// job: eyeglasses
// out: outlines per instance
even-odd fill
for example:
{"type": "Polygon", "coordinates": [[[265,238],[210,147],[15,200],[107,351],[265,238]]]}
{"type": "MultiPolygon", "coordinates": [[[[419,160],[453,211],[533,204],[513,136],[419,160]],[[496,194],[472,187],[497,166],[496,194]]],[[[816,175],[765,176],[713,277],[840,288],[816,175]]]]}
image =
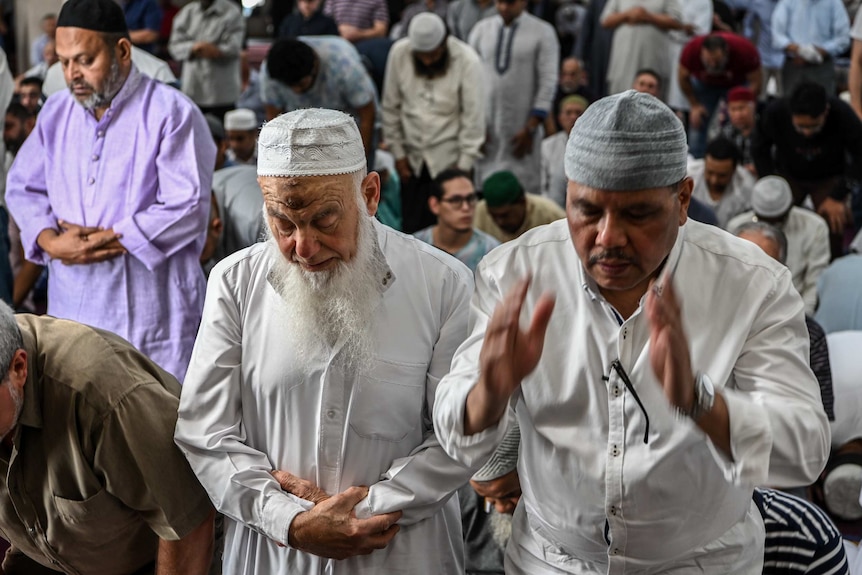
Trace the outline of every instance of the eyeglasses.
{"type": "MultiPolygon", "coordinates": [[[[630,379],[619,360],[618,359],[611,362],[611,367],[618,375],[623,382],[627,390],[630,392],[643,413],[646,422],[646,426],[644,436],[644,443],[648,444],[649,426],[649,416],[636,391],[630,379]]],[[[610,374],[607,376],[603,376],[603,380],[607,382],[610,378],[610,374]]]]}
{"type": "Polygon", "coordinates": [[[464,196],[453,196],[446,198],[441,198],[440,201],[448,204],[453,207],[457,208],[462,206],[466,202],[468,206],[473,206],[477,203],[478,199],[478,194],[474,193],[464,196]]]}

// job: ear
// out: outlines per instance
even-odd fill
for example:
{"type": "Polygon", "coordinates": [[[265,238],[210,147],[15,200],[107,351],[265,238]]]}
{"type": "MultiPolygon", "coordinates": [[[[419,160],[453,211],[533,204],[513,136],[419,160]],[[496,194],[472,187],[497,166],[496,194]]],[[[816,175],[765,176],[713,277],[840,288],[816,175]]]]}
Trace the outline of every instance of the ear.
{"type": "Polygon", "coordinates": [[[117,43],[116,48],[116,52],[118,61],[122,63],[127,63],[131,62],[131,56],[132,46],[130,42],[127,38],[121,38],[117,43]]]}
{"type": "Polygon", "coordinates": [[[693,179],[686,176],[679,186],[678,192],[678,199],[680,204],[679,223],[680,226],[684,224],[687,220],[687,213],[690,202],[693,189],[693,179]]]}
{"type": "Polygon", "coordinates": [[[14,353],[9,370],[8,375],[12,384],[18,391],[22,390],[26,382],[28,373],[27,353],[24,349],[19,349],[14,353]]]}
{"type": "Polygon", "coordinates": [[[434,195],[428,197],[428,205],[430,210],[435,216],[439,216],[440,206],[440,201],[434,195]]]}
{"type": "Polygon", "coordinates": [[[216,217],[211,223],[211,229],[213,233],[219,236],[222,234],[224,226],[221,217],[216,217]]]}
{"type": "Polygon", "coordinates": [[[362,189],[362,194],[365,200],[368,215],[373,216],[376,214],[380,199],[380,179],[377,172],[372,171],[364,178],[361,185],[362,189]]]}

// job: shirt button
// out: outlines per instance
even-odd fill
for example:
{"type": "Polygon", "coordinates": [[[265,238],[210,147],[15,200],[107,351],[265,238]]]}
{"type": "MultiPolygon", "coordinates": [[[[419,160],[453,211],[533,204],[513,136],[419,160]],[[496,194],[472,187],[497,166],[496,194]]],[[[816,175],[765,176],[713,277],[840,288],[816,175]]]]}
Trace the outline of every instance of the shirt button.
{"type": "Polygon", "coordinates": [[[620,395],[621,391],[619,385],[614,385],[613,390],[613,394],[616,398],[617,397],[620,395]]]}
{"type": "Polygon", "coordinates": [[[614,548],[612,551],[613,556],[614,555],[618,555],[619,554],[619,550],[618,548],[614,548]]]}
{"type": "Polygon", "coordinates": [[[97,161],[101,158],[100,157],[98,154],[94,154],[91,159],[93,160],[91,161],[97,161]]]}
{"type": "Polygon", "coordinates": [[[34,527],[30,527],[28,530],[28,531],[31,536],[35,536],[36,532],[35,528],[34,527]]]}
{"type": "Polygon", "coordinates": [[[612,455],[616,457],[617,456],[620,454],[620,451],[617,445],[613,445],[611,451],[612,455]]]}
{"type": "Polygon", "coordinates": [[[98,132],[97,130],[97,137],[101,138],[104,137],[105,133],[103,130],[99,130],[98,132]]]}
{"type": "Polygon", "coordinates": [[[95,182],[95,178],[91,178],[93,177],[89,178],[88,183],[89,185],[93,185],[95,182]]]}
{"type": "Polygon", "coordinates": [[[329,419],[333,419],[335,417],[336,413],[334,410],[329,410],[326,415],[329,419]]]}
{"type": "Polygon", "coordinates": [[[613,506],[612,505],[609,509],[609,511],[610,515],[615,516],[616,516],[617,512],[616,508],[613,506]]]}

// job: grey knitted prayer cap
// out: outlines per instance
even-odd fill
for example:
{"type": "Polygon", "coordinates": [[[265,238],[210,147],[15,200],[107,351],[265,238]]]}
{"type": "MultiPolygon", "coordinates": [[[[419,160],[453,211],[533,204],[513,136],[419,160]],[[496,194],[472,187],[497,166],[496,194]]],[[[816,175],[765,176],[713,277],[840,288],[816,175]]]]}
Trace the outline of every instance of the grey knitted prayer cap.
{"type": "Polygon", "coordinates": [[[504,476],[517,468],[520,440],[520,431],[518,422],[513,420],[501,443],[491,457],[480,470],[473,475],[472,480],[479,482],[485,482],[494,480],[504,476]]]}
{"type": "Polygon", "coordinates": [[[568,179],[593,188],[605,190],[635,190],[668,186],[680,181],[686,176],[686,162],[688,150],[686,136],[682,123],[664,103],[650,95],[631,90],[598,100],[592,104],[578,120],[571,132],[565,152],[565,172],[568,179]]]}

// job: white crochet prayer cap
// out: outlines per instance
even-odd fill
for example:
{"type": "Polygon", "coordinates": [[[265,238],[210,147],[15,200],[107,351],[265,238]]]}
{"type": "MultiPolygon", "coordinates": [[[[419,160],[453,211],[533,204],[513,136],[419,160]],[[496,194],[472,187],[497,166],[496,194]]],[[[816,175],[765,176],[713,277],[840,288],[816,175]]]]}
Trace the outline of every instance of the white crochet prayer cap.
{"type": "Polygon", "coordinates": [[[258,122],[255,112],[249,109],[243,108],[228,111],[224,116],[224,130],[250,131],[258,129],[258,122]]]}
{"type": "Polygon", "coordinates": [[[258,157],[257,170],[258,176],[293,177],[337,175],[354,173],[366,167],[366,158],[360,133],[353,118],[342,112],[328,109],[313,108],[297,110],[281,115],[264,125],[258,137],[258,157]]]}
{"type": "Polygon", "coordinates": [[[446,28],[444,21],[440,16],[432,12],[423,12],[413,17],[409,22],[407,35],[412,49],[418,52],[429,52],[439,47],[445,38],[446,28]]]}
{"type": "Polygon", "coordinates": [[[778,176],[767,176],[758,180],[753,187],[751,202],[752,208],[757,216],[765,218],[779,218],[789,211],[793,203],[793,195],[790,187],[786,180],[778,176]]]}
{"type": "Polygon", "coordinates": [[[669,186],[681,181],[686,175],[688,146],[683,125],[667,105],[650,95],[632,90],[603,98],[590,105],[574,126],[569,137],[565,153],[564,167],[567,179],[592,188],[606,190],[636,190],[669,186]]]}
{"type": "Polygon", "coordinates": [[[486,482],[501,478],[516,469],[518,461],[520,441],[520,431],[518,421],[513,421],[507,431],[502,441],[486,464],[473,475],[472,480],[479,482],[486,482]]]}

